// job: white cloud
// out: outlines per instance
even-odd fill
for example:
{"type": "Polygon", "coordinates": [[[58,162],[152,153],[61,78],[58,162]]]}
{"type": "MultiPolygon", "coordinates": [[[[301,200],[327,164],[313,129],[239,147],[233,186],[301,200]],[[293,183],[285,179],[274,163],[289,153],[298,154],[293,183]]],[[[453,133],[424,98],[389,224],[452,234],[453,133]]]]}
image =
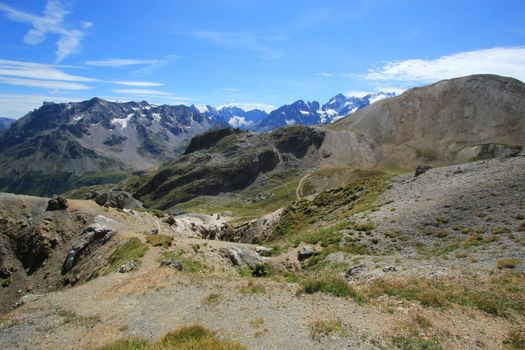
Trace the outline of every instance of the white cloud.
{"type": "Polygon", "coordinates": [[[27,94],[0,94],[0,116],[5,117],[17,118],[21,117],[29,112],[33,109],[40,107],[44,101],[61,102],[70,102],[79,101],[79,99],[70,97],[50,96],[27,94]]]}
{"type": "Polygon", "coordinates": [[[160,62],[160,60],[154,59],[108,59],[104,60],[94,60],[85,62],[86,65],[102,67],[118,67],[134,65],[144,65],[155,64],[160,62]]]}
{"type": "Polygon", "coordinates": [[[147,89],[114,89],[110,91],[120,94],[126,94],[141,98],[145,96],[149,98],[156,98],[169,100],[182,101],[190,101],[193,99],[184,97],[177,96],[169,92],[157,90],[147,89]]]}
{"type": "Polygon", "coordinates": [[[72,82],[68,82],[48,80],[27,79],[21,78],[13,78],[0,76],[0,83],[28,87],[33,87],[50,89],[57,90],[79,90],[90,89],[90,87],[86,85],[78,83],[72,82]]]}
{"type": "Polygon", "coordinates": [[[165,84],[155,82],[151,82],[133,81],[116,81],[112,83],[128,86],[135,87],[151,87],[162,86],[165,84]]]}
{"type": "Polygon", "coordinates": [[[390,62],[376,69],[370,70],[364,77],[369,80],[382,81],[413,82],[430,82],[474,74],[494,74],[513,77],[525,81],[525,47],[498,47],[489,49],[457,53],[452,55],[444,56],[434,59],[409,59],[401,61],[390,62]]]}
{"type": "Polygon", "coordinates": [[[96,79],[80,76],[72,75],[60,70],[60,66],[30,62],[9,60],[0,59],[0,75],[13,77],[37,79],[48,80],[73,81],[74,82],[94,82],[96,79]]]}
{"type": "Polygon", "coordinates": [[[56,43],[56,62],[60,62],[69,55],[79,52],[82,40],[85,35],[85,31],[93,24],[90,22],[82,22],[82,29],[74,29],[68,28],[64,22],[64,18],[70,13],[64,4],[59,0],[48,0],[42,16],[32,14],[18,10],[6,4],[0,3],[0,11],[4,12],[8,18],[17,22],[28,23],[33,26],[26,34],[24,38],[24,42],[31,45],[37,45],[43,43],[48,33],[56,34],[60,37],[56,43]]]}

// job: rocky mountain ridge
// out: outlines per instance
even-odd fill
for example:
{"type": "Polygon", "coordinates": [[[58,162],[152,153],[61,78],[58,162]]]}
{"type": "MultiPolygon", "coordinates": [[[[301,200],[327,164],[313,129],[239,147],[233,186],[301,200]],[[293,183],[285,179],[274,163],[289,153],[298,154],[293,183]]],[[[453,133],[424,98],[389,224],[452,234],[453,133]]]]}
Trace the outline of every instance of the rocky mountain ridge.
{"type": "Polygon", "coordinates": [[[115,180],[113,174],[125,174],[133,171],[149,169],[163,161],[174,158],[183,152],[192,137],[218,124],[191,108],[183,106],[152,105],[144,101],[123,103],[111,102],[96,98],[90,100],[76,103],[47,103],[13,123],[10,128],[0,135],[0,159],[4,165],[0,171],[0,189],[8,192],[38,194],[49,194],[69,189],[77,183],[82,184],[78,177],[89,175],[90,179],[87,184],[115,180]]]}

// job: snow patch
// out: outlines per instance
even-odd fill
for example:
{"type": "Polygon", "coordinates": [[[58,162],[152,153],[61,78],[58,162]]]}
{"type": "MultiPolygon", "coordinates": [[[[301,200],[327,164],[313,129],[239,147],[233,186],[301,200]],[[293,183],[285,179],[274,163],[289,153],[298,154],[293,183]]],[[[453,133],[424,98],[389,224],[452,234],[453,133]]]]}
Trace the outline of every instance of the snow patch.
{"type": "Polygon", "coordinates": [[[136,113],[131,113],[127,115],[127,117],[120,119],[113,119],[111,124],[118,125],[123,129],[126,128],[129,121],[134,115],[136,113]]]}
{"type": "Polygon", "coordinates": [[[81,114],[73,118],[74,121],[79,121],[83,119],[84,118],[84,114],[82,112],[81,114]]]}

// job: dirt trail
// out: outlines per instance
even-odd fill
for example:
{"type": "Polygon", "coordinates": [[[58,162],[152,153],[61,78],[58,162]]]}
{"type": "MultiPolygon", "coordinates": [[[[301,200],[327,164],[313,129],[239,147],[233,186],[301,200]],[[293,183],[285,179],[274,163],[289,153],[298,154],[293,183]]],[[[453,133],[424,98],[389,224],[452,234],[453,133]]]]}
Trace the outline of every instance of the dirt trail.
{"type": "Polygon", "coordinates": [[[312,173],[307,173],[309,174],[304,175],[300,180],[296,189],[296,199],[299,200],[302,198],[303,194],[302,187],[304,182],[311,174],[312,173]]]}

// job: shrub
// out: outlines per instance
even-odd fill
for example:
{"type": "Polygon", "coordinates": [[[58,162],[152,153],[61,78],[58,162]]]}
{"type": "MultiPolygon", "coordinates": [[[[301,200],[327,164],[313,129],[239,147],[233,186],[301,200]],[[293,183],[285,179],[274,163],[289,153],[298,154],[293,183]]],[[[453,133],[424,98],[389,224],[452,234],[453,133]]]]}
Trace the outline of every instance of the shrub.
{"type": "Polygon", "coordinates": [[[343,330],[343,326],[341,320],[316,320],[309,325],[310,335],[311,339],[318,341],[320,341],[322,337],[327,336],[333,333],[337,332],[341,333],[343,330]]]}
{"type": "Polygon", "coordinates": [[[497,265],[498,269],[502,269],[505,268],[510,269],[514,268],[521,263],[521,260],[517,258],[505,258],[507,259],[502,259],[497,261],[497,265]]]}
{"type": "Polygon", "coordinates": [[[153,246],[157,247],[158,246],[162,246],[163,248],[167,248],[171,246],[174,238],[166,235],[158,234],[146,234],[146,241],[153,246]]]}
{"type": "Polygon", "coordinates": [[[333,295],[339,297],[350,297],[359,303],[364,303],[365,299],[352,288],[345,279],[334,277],[329,277],[331,278],[311,279],[303,280],[301,283],[302,287],[297,293],[298,295],[305,294],[311,294],[315,293],[320,292],[333,295]]]}

